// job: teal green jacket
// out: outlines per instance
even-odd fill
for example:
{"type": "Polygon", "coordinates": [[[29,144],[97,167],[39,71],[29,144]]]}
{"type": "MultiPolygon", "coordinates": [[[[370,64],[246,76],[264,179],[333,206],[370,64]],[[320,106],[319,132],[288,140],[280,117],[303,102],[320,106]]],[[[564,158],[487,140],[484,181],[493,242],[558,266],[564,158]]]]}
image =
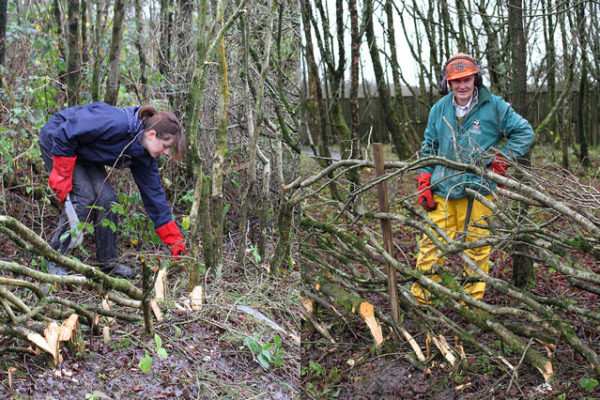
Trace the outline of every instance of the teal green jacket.
{"type": "MultiPolygon", "coordinates": [[[[453,93],[451,92],[434,104],[430,112],[421,148],[421,157],[438,156],[454,161],[489,167],[496,154],[490,148],[500,149],[510,159],[524,156],[529,150],[534,137],[534,132],[529,122],[515,112],[511,106],[499,96],[492,95],[486,87],[480,86],[478,93],[478,102],[470,112],[463,117],[462,123],[458,123],[452,101],[453,93]]],[[[486,195],[495,189],[495,183],[475,174],[458,171],[439,165],[430,165],[420,169],[419,173],[428,172],[432,174],[431,180],[432,192],[451,199],[466,197],[465,188],[469,187],[486,195]]]]}

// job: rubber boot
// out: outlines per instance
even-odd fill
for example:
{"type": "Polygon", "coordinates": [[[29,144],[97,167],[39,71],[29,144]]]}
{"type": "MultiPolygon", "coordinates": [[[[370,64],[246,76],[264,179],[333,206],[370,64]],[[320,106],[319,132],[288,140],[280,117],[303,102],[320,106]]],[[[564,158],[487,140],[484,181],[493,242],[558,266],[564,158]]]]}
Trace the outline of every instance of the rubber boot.
{"type": "Polygon", "coordinates": [[[135,271],[128,266],[127,265],[112,261],[100,263],[99,267],[101,271],[107,274],[124,278],[129,279],[133,278],[136,274],[135,271]]]}
{"type": "Polygon", "coordinates": [[[64,268],[61,266],[51,261],[46,261],[47,273],[59,276],[64,276],[69,275],[69,271],[64,268]]]}

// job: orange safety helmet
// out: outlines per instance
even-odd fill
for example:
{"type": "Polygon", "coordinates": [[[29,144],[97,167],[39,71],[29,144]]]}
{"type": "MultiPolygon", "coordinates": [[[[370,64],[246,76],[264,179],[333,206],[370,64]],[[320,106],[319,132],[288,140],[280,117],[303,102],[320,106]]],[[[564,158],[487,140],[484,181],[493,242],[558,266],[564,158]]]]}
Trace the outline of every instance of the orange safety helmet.
{"type": "Polygon", "coordinates": [[[466,77],[471,75],[475,75],[475,86],[479,87],[482,83],[481,71],[479,63],[476,59],[464,53],[456,53],[447,60],[442,69],[440,80],[439,89],[440,94],[444,95],[448,93],[447,81],[466,77]]]}

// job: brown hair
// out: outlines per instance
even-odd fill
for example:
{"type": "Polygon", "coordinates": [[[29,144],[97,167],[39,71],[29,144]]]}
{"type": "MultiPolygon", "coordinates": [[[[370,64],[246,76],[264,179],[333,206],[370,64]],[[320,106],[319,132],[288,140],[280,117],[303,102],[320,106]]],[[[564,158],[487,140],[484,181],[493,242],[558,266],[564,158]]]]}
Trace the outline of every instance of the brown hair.
{"type": "Polygon", "coordinates": [[[139,110],[139,117],[142,121],[142,126],[144,131],[155,130],[158,138],[164,140],[173,140],[173,156],[175,159],[179,159],[184,155],[186,144],[185,136],[182,125],[177,117],[173,113],[166,111],[162,111],[158,112],[152,105],[143,105],[139,110]]]}

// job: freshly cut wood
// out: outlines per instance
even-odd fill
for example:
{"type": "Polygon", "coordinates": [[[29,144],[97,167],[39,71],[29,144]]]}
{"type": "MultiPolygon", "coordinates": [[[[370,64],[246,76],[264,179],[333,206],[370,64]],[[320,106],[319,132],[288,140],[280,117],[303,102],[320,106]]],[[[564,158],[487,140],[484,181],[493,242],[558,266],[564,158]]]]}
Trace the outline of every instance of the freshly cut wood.
{"type": "Polygon", "coordinates": [[[62,358],[58,352],[59,342],[59,325],[53,322],[48,325],[44,331],[44,336],[48,346],[49,352],[53,357],[55,365],[62,363],[62,358]]]}
{"type": "Polygon", "coordinates": [[[105,343],[110,343],[112,339],[111,338],[110,331],[110,327],[108,326],[104,326],[102,331],[103,333],[103,339],[105,343]]]}
{"type": "Polygon", "coordinates": [[[331,298],[347,312],[354,314],[358,313],[363,319],[367,325],[378,347],[383,341],[383,336],[381,327],[374,315],[374,306],[369,302],[357,295],[351,293],[333,284],[328,283],[322,279],[314,287],[331,298]]]}
{"type": "Polygon", "coordinates": [[[415,353],[419,361],[424,363],[426,360],[426,358],[421,349],[416,341],[404,327],[400,326],[400,330],[403,335],[407,340],[409,344],[415,353]]]}
{"type": "Polygon", "coordinates": [[[383,338],[381,326],[377,320],[374,315],[374,309],[373,305],[365,301],[360,304],[359,308],[359,312],[364,319],[366,324],[369,328],[377,346],[381,345],[383,342],[383,338]]]}
{"type": "Polygon", "coordinates": [[[336,341],[335,340],[327,330],[327,329],[320,324],[312,314],[308,313],[306,309],[302,308],[300,310],[302,318],[303,316],[305,320],[311,321],[310,322],[321,334],[322,335],[332,343],[336,343],[336,341]]]}
{"type": "Polygon", "coordinates": [[[202,309],[203,301],[203,290],[202,286],[199,285],[194,288],[190,294],[191,306],[192,310],[197,311],[201,310],[202,309]]]}
{"type": "Polygon", "coordinates": [[[38,348],[43,350],[49,353],[49,354],[53,354],[53,352],[51,348],[48,344],[46,339],[44,337],[39,334],[35,332],[31,332],[27,335],[27,339],[37,346],[38,348]]]}
{"type": "Polygon", "coordinates": [[[155,288],[155,299],[158,300],[164,300],[166,297],[166,286],[167,272],[166,268],[161,268],[158,272],[158,274],[156,280],[154,290],[155,288]]]}
{"type": "Polygon", "coordinates": [[[162,313],[157,303],[156,299],[152,299],[150,302],[150,304],[151,308],[154,313],[157,320],[158,321],[162,321],[163,317],[162,313]]]}
{"type": "Polygon", "coordinates": [[[300,296],[300,300],[303,306],[308,314],[312,314],[313,312],[313,300],[309,298],[302,296],[300,296]]]}
{"type": "Polygon", "coordinates": [[[74,313],[63,322],[59,328],[59,341],[66,341],[71,340],[73,333],[77,326],[79,315],[74,313]]]}
{"type": "Polygon", "coordinates": [[[456,356],[454,355],[445,338],[441,334],[437,336],[439,337],[431,336],[432,341],[435,345],[440,351],[446,360],[453,366],[455,365],[456,361],[456,356]]]}

